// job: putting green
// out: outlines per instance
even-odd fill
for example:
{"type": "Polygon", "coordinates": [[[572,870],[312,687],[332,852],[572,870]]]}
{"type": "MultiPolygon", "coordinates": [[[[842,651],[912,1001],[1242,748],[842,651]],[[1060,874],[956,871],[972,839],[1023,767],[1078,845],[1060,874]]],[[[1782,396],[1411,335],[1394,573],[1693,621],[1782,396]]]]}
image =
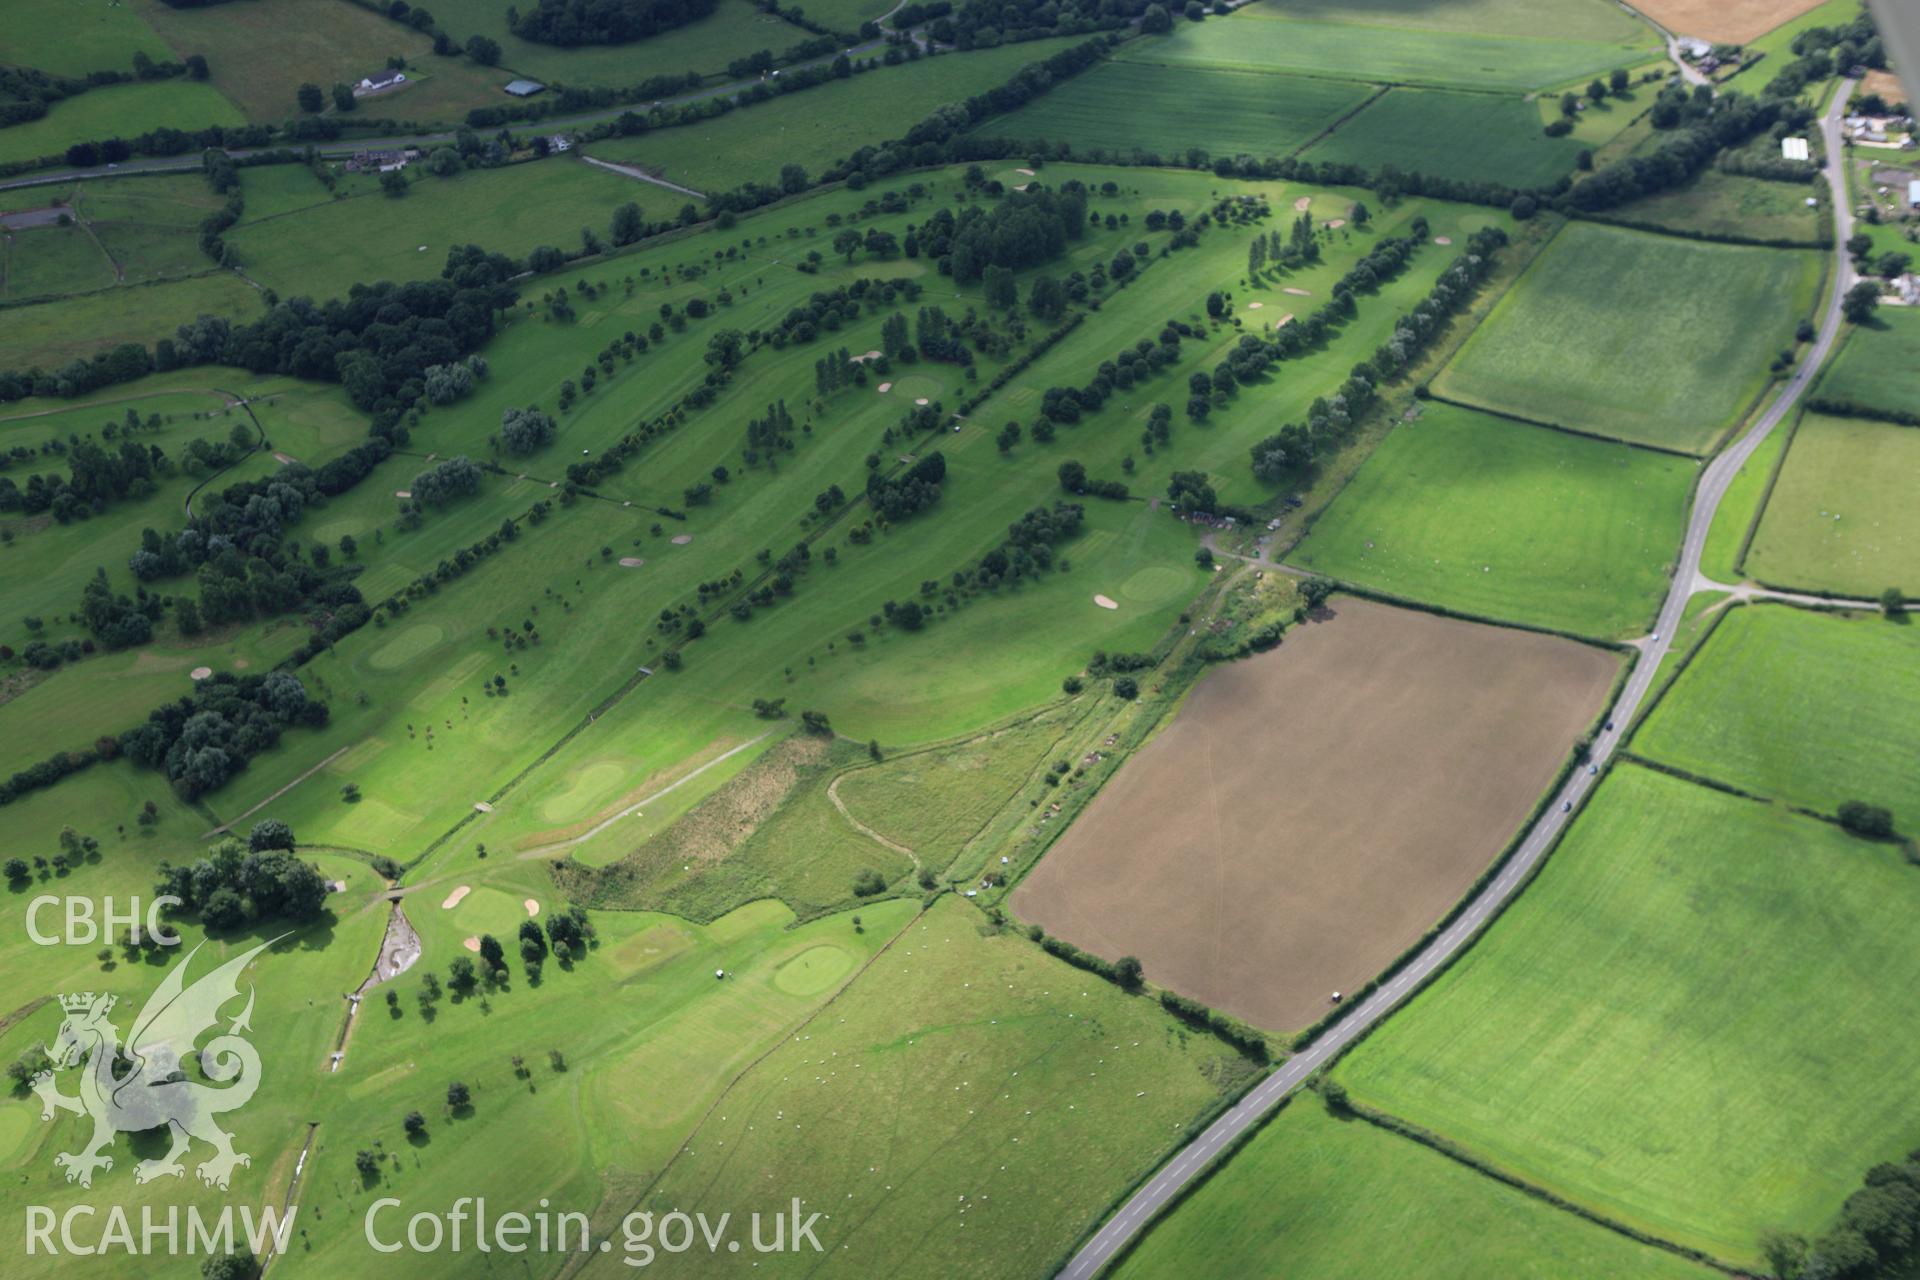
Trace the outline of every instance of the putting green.
{"type": "Polygon", "coordinates": [[[454,910],[453,919],[456,926],[470,935],[491,933],[505,944],[517,935],[520,922],[529,918],[522,902],[498,890],[483,887],[472,890],[454,910]]]}
{"type": "Polygon", "coordinates": [[[776,988],[788,994],[804,996],[817,994],[829,988],[853,968],[854,957],[834,944],[823,943],[812,947],[782,964],[775,973],[773,981],[776,988]]]}
{"type": "Polygon", "coordinates": [[[627,772],[622,766],[611,761],[601,761],[572,773],[566,789],[552,796],[543,803],[540,811],[544,819],[557,822],[570,820],[589,812],[620,780],[627,772]]]}
{"type": "Polygon", "coordinates": [[[418,623],[397,634],[367,657],[368,664],[376,669],[386,671],[396,670],[420,656],[439,643],[445,634],[439,625],[431,623],[418,623]]]}
{"type": "Polygon", "coordinates": [[[1119,593],[1121,599],[1147,605],[1156,605],[1172,599],[1190,589],[1194,582],[1190,574],[1168,566],[1147,566],[1138,570],[1124,582],[1119,593]]]}

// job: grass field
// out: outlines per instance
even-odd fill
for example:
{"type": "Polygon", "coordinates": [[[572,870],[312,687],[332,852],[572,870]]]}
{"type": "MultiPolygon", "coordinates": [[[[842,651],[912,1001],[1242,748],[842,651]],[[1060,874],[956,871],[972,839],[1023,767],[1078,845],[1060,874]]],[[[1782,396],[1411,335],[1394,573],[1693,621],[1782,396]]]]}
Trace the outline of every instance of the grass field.
{"type": "Polygon", "coordinates": [[[1736,175],[1709,167],[1684,186],[1642,198],[1617,210],[1620,217],[1686,232],[1764,240],[1787,240],[1813,244],[1820,243],[1820,210],[1805,203],[1808,198],[1820,199],[1825,187],[1776,182],[1736,175]]]}
{"type": "Polygon", "coordinates": [[[585,45],[569,48],[525,41],[508,32],[505,15],[514,0],[442,0],[433,13],[460,44],[476,33],[497,40],[503,48],[501,67],[547,81],[573,85],[622,87],[636,85],[656,76],[694,72],[711,75],[723,73],[730,62],[762,49],[778,54],[812,34],[761,11],[747,0],[724,0],[711,16],[646,40],[620,45],[585,45]]]}
{"type": "MultiPolygon", "coordinates": [[[[662,1212],[705,1204],[784,1205],[793,1194],[824,1215],[817,1232],[833,1268],[850,1274],[1028,1276],[1048,1269],[1098,1213],[1176,1139],[1189,1119],[1252,1069],[1211,1038],[1189,1034],[1156,1006],[1050,959],[1024,938],[981,930],[977,915],[949,895],[913,924],[835,1003],[734,1084],[638,1207],[662,1212]]],[[[732,1275],[738,1266],[725,1253],[676,1259],[689,1272],[732,1275]]],[[[619,1263],[598,1259],[586,1275],[619,1275],[619,1263]]]]}
{"type": "Polygon", "coordinates": [[[162,126],[187,129],[243,123],[245,117],[208,82],[177,79],[107,86],[55,103],[41,119],[0,129],[0,164],[34,160],[44,156],[61,156],[72,143],[131,136],[162,126]]]}
{"type": "Polygon", "coordinates": [[[1616,639],[1644,633],[1666,589],[1674,549],[1680,541],[1696,467],[1687,460],[1523,424],[1431,401],[1416,421],[1399,425],[1286,560],[1331,576],[1466,612],[1616,639]]]}
{"type": "Polygon", "coordinates": [[[1565,227],[1433,383],[1437,393],[1488,408],[1610,437],[1688,452],[1703,452],[1739,421],[1767,384],[1766,364],[1775,352],[1792,344],[1795,325],[1810,313],[1820,270],[1820,258],[1809,252],[1703,244],[1577,221],[1565,227]]]}
{"type": "Polygon", "coordinates": [[[529,164],[468,171],[448,180],[419,173],[402,200],[371,191],[244,223],[227,234],[248,274],[288,296],[341,297],[353,283],[385,279],[400,281],[438,277],[450,247],[482,237],[484,248],[521,256],[543,243],[576,250],[583,225],[605,238],[612,209],[635,200],[655,218],[664,218],[682,202],[679,196],[565,156],[529,164]],[[486,223],[476,226],[474,215],[487,210],[486,223]]]}
{"type": "Polygon", "coordinates": [[[1736,473],[1717,510],[1702,552],[1700,567],[1702,573],[1718,582],[1733,583],[1741,580],[1743,573],[1739,563],[1745,540],[1754,526],[1782,453],[1792,435],[1791,424],[1781,424],[1760,444],[1736,473]]]}
{"type": "Polygon", "coordinates": [[[1883,1084],[1920,1068],[1920,957],[1890,944],[1920,905],[1920,878],[1895,849],[1857,841],[1830,825],[1625,764],[1616,768],[1528,892],[1461,961],[1343,1062],[1337,1073],[1358,1099],[1440,1132],[1506,1169],[1647,1231],[1752,1266],[1762,1230],[1779,1228],[1816,1235],[1825,1230],[1864,1167],[1910,1149],[1920,1135],[1920,1105],[1883,1084]]]}
{"type": "Polygon", "coordinates": [[[1573,138],[1548,138],[1541,130],[1537,107],[1516,97],[1395,87],[1306,152],[1306,160],[1355,164],[1372,173],[1387,167],[1409,172],[1518,187],[1547,186],[1574,170],[1576,157],[1585,144],[1573,138]]]}
{"type": "Polygon", "coordinates": [[[110,179],[77,184],[74,207],[112,259],[122,281],[130,283],[209,272],[216,267],[198,247],[200,221],[224,205],[224,197],[212,190],[201,176],[187,175],[110,179]]]}
{"type": "Polygon", "coordinates": [[[1817,389],[1820,396],[1855,402],[1869,410],[1895,411],[1912,414],[1920,411],[1920,312],[1886,307],[1877,312],[1871,324],[1854,327],[1838,357],[1824,371],[1817,389]]]}
{"type": "Polygon", "coordinates": [[[83,4],[63,0],[20,0],[9,6],[7,29],[0,36],[0,62],[39,69],[55,75],[81,77],[99,69],[130,70],[131,57],[137,50],[160,62],[173,55],[133,7],[110,0],[84,0],[83,4]]]}
{"type": "MultiPolygon", "coordinates": [[[[0,261],[4,261],[4,295],[9,302],[111,288],[115,280],[112,265],[96,239],[80,226],[29,228],[0,235],[0,261]]],[[[24,333],[9,339],[30,341],[34,335],[24,333]]]]}
{"type": "Polygon", "coordinates": [[[814,175],[861,147],[894,138],[942,105],[961,102],[1001,85],[1021,68],[1080,42],[1075,38],[1018,43],[991,50],[926,59],[819,86],[692,124],[672,127],[636,137],[610,139],[590,147],[595,158],[640,166],[668,180],[706,192],[727,191],[751,180],[775,185],[783,165],[796,162],[814,175]],[[872,105],[884,98],[887,112],[875,113],[872,105]]]}
{"type": "Polygon", "coordinates": [[[1651,29],[1611,6],[1574,0],[1552,0],[1549,5],[1525,5],[1513,0],[1480,0],[1436,6],[1411,6],[1378,0],[1352,6],[1320,0],[1260,0],[1225,18],[1211,18],[1200,24],[1177,23],[1174,34],[1133,43],[1121,56],[1130,60],[1263,71],[1279,70],[1386,82],[1522,90],[1551,85],[1645,60],[1659,45],[1651,29]]]}
{"type": "Polygon", "coordinates": [[[506,101],[499,88],[511,77],[499,68],[485,68],[467,59],[434,57],[430,37],[346,0],[253,0],[227,7],[175,9],[159,0],[129,0],[180,58],[196,52],[208,57],[212,85],[251,120],[276,123],[298,113],[294,93],[301,82],[351,84],[386,67],[391,56],[408,60],[409,87],[359,101],[358,115],[424,122],[459,121],[470,108],[506,101]]]}
{"type": "Polygon", "coordinates": [[[1453,620],[1344,597],[1334,602],[1332,619],[1292,630],[1277,651],[1207,673],[1170,726],[1126,762],[1011,897],[1017,915],[1109,960],[1131,953],[1143,962],[1148,979],[1267,1028],[1291,1031],[1317,1019],[1332,992],[1358,988],[1421,935],[1490,863],[1528,812],[1603,699],[1619,665],[1612,654],[1565,640],[1453,620]],[[1451,766],[1464,758],[1482,762],[1469,778],[1451,766]]]}
{"type": "Polygon", "coordinates": [[[1920,594],[1920,519],[1904,482],[1920,462],[1920,430],[1862,419],[1842,419],[1809,414],[1797,430],[1743,566],[1748,574],[1768,582],[1862,598],[1876,598],[1889,586],[1920,594]]]}
{"type": "MultiPolygon", "coordinates": [[[[179,325],[201,314],[223,315],[238,322],[260,312],[261,294],[234,273],[220,273],[113,289],[110,274],[95,292],[0,311],[0,367],[57,369],[68,362],[131,341],[148,344],[173,334],[179,325]]],[[[63,270],[57,281],[70,284],[79,277],[63,270]]],[[[78,245],[67,247],[77,255],[78,245]]]]}
{"type": "Polygon", "coordinates": [[[1113,61],[1077,77],[1010,114],[988,118],[975,131],[988,136],[1071,144],[1079,153],[1098,148],[1122,156],[1138,151],[1179,158],[1194,146],[1215,155],[1283,156],[1305,145],[1376,92],[1372,86],[1345,81],[1113,61]]]}
{"type": "Polygon", "coordinates": [[[1284,1276],[1291,1280],[1369,1280],[1383,1276],[1419,1276],[1434,1280],[1465,1280],[1496,1275],[1534,1280],[1582,1280],[1597,1276],[1632,1276],[1652,1280],[1707,1280],[1714,1271],[1642,1245],[1496,1182],[1418,1144],[1360,1121],[1334,1119],[1316,1096],[1306,1093],[1292,1102],[1170,1215],[1155,1225],[1114,1272],[1115,1280],[1191,1276],[1197,1259],[1218,1274],[1284,1276]]]}
{"type": "Polygon", "coordinates": [[[1920,731],[1904,711],[1920,693],[1920,636],[1913,627],[1890,623],[1874,615],[1831,615],[1772,604],[1734,610],[1635,734],[1634,749],[1644,756],[1760,794],[1831,814],[1846,800],[1858,799],[1893,808],[1898,828],[1912,835],[1920,816],[1907,762],[1920,747],[1920,731]]]}

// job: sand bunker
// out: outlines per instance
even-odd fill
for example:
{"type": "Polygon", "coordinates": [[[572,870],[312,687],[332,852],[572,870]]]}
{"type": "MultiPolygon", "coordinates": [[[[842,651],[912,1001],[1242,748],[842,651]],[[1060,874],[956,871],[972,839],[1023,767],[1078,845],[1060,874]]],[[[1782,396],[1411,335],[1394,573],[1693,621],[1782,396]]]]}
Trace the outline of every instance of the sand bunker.
{"type": "Polygon", "coordinates": [[[1030,168],[1018,168],[1016,172],[1030,177],[1035,175],[1036,171],[1030,168]]]}
{"type": "Polygon", "coordinates": [[[1292,322],[1295,318],[1294,314],[1288,313],[1274,323],[1274,328],[1278,329],[1292,322]]]}
{"type": "Polygon", "coordinates": [[[273,455],[277,462],[283,465],[289,465],[297,461],[293,457],[282,452],[275,451],[273,455]]]}
{"type": "Polygon", "coordinates": [[[409,499],[413,496],[411,490],[396,490],[394,496],[400,499],[409,499]]]}
{"type": "Polygon", "coordinates": [[[1093,598],[1095,604],[1103,609],[1116,610],[1120,607],[1117,602],[1106,595],[1100,594],[1096,594],[1093,598]]]}
{"type": "Polygon", "coordinates": [[[448,910],[457,906],[471,891],[471,887],[467,885],[460,885],[451,892],[441,905],[443,910],[448,910]]]}
{"type": "Polygon", "coordinates": [[[1297,199],[1294,204],[1295,211],[1307,211],[1311,206],[1312,200],[1310,196],[1304,196],[1297,199]]]}
{"type": "Polygon", "coordinates": [[[1453,242],[1451,238],[1447,236],[1434,236],[1434,243],[1438,245],[1451,245],[1453,242]]]}
{"type": "Polygon", "coordinates": [[[196,681],[204,680],[210,677],[213,673],[211,668],[207,666],[194,667],[190,673],[190,678],[196,681]]]}
{"type": "Polygon", "coordinates": [[[1291,286],[1283,287],[1283,292],[1294,296],[1309,297],[1313,296],[1310,291],[1300,288],[1291,286]]]}
{"type": "Polygon", "coordinates": [[[861,363],[880,358],[883,353],[878,348],[850,358],[850,363],[861,363]]]}
{"type": "Polygon", "coordinates": [[[685,545],[690,544],[693,539],[691,534],[681,534],[673,537],[671,541],[673,545],[685,545]]]}
{"type": "Polygon", "coordinates": [[[530,918],[538,915],[540,908],[539,902],[535,899],[529,898],[524,901],[524,906],[530,918]]]}
{"type": "Polygon", "coordinates": [[[476,936],[470,936],[463,940],[462,944],[465,949],[471,952],[477,953],[480,948],[480,939],[476,936]]]}
{"type": "Polygon", "coordinates": [[[889,392],[892,386],[891,382],[886,382],[878,385],[877,390],[880,394],[889,392]]]}
{"type": "Polygon", "coordinates": [[[1029,184],[1025,183],[1017,184],[1011,189],[1016,191],[1025,192],[1028,188],[1029,184]]]}
{"type": "Polygon", "coordinates": [[[633,557],[621,557],[618,563],[621,567],[630,568],[635,568],[643,566],[645,562],[643,558],[633,557]]]}
{"type": "Polygon", "coordinates": [[[1257,310],[1262,309],[1264,304],[1258,301],[1247,303],[1248,310],[1257,310]]]}
{"type": "Polygon", "coordinates": [[[1337,218],[1327,222],[1327,227],[1331,229],[1338,229],[1343,227],[1347,224],[1345,219],[1337,218]]]}
{"type": "Polygon", "coordinates": [[[490,803],[483,801],[474,803],[474,808],[477,812],[484,813],[491,813],[495,810],[490,803]]]}
{"type": "Polygon", "coordinates": [[[929,404],[929,399],[924,397],[916,398],[914,402],[917,406],[925,406],[929,404]]]}

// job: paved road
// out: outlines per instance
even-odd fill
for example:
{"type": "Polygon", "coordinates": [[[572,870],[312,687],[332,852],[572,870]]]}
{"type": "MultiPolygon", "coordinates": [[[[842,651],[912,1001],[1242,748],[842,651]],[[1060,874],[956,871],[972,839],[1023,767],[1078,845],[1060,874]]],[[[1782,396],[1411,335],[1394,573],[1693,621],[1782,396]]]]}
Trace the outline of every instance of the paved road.
{"type": "MultiPolygon", "coordinates": [[[[1223,1150],[1315,1072],[1336,1058],[1349,1044],[1388,1015],[1410,993],[1465,946],[1494,914],[1517,892],[1599,779],[1584,769],[1571,776],[1494,881],[1487,885],[1458,918],[1389,982],[1351,1010],[1347,1017],[1274,1072],[1153,1175],[1075,1255],[1060,1275],[1067,1280],[1089,1280],[1223,1150]]],[[[1815,370],[1832,350],[1841,326],[1841,298],[1854,279],[1844,245],[1853,224],[1841,173],[1840,115],[1854,82],[1846,81],[1822,121],[1827,151],[1826,176],[1833,196],[1835,244],[1831,289],[1816,339],[1792,379],[1783,384],[1745,436],[1707,465],[1697,490],[1672,587],[1662,607],[1654,633],[1637,644],[1642,654],[1611,712],[1612,731],[1602,733],[1592,749],[1593,764],[1603,769],[1647,694],[1699,579],[1700,558],[1715,514],[1737,470],[1795,406],[1815,370]]]]}

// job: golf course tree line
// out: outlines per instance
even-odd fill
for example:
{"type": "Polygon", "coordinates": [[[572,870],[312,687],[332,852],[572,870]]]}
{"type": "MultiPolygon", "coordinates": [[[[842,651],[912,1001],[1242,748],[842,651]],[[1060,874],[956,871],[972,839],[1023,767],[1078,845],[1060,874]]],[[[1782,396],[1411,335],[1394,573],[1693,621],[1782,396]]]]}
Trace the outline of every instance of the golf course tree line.
{"type": "MultiPolygon", "coordinates": [[[[1251,447],[1251,465],[1256,478],[1274,485],[1310,466],[1316,458],[1336,447],[1350,435],[1354,421],[1376,397],[1378,387],[1398,376],[1445,328],[1448,321],[1472,300],[1508,237],[1500,227],[1489,227],[1475,232],[1451,265],[1440,276],[1426,298],[1399,322],[1392,337],[1376,349],[1370,361],[1357,369],[1335,397],[1314,399],[1305,422],[1289,424],[1251,447]]],[[[1277,331],[1277,340],[1303,326],[1294,323],[1277,331]]],[[[1323,307],[1307,320],[1309,326],[1329,308],[1323,307]]]]}
{"type": "Polygon", "coordinates": [[[1770,130],[1776,137],[1803,131],[1814,125],[1814,109],[1790,95],[1751,97],[1730,91],[1717,95],[1704,85],[1690,92],[1676,85],[1663,89],[1649,117],[1655,126],[1672,132],[1649,154],[1631,156],[1597,170],[1566,192],[1566,205],[1575,212],[1597,212],[1680,186],[1705,169],[1720,154],[1770,130]]]}
{"type": "Polygon", "coordinates": [[[1916,1259],[1920,1259],[1920,1149],[1899,1160],[1879,1163],[1866,1171],[1861,1189],[1851,1194],[1843,1205],[1837,1225],[1810,1245],[1803,1237],[1784,1231],[1767,1232],[1759,1244],[1775,1275],[1786,1280],[1898,1280],[1911,1275],[1916,1259]]]}
{"type": "Polygon", "coordinates": [[[513,33],[526,40],[568,47],[593,44],[623,44],[645,39],[712,15],[718,0],[539,0],[524,12],[509,7],[508,24],[513,33]]]}

